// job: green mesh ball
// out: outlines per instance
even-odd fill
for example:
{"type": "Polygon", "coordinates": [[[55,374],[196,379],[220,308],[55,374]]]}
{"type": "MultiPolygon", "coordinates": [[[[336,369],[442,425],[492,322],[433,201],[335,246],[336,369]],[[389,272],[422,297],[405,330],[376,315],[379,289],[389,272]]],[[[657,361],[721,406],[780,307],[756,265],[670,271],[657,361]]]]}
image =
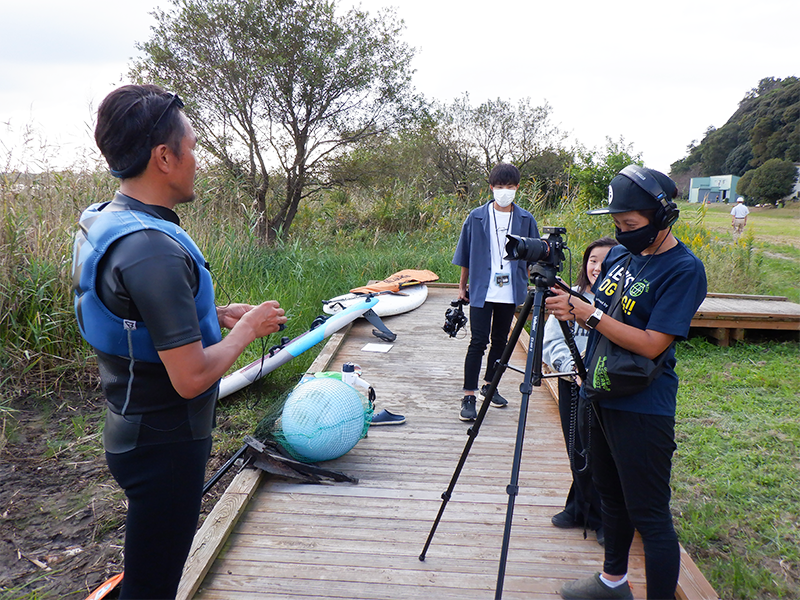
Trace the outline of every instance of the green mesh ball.
{"type": "Polygon", "coordinates": [[[361,398],[355,389],[339,380],[326,378],[310,380],[294,389],[287,399],[282,412],[281,423],[283,436],[293,451],[305,459],[316,462],[338,458],[353,448],[362,436],[365,422],[365,413],[361,398]]]}

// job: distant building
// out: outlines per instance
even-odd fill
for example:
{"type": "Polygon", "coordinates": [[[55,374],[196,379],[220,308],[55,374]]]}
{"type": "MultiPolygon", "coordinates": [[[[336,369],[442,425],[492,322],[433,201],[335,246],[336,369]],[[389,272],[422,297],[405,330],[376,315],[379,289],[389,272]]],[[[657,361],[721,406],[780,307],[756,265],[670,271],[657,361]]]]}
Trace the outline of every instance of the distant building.
{"type": "Polygon", "coordinates": [[[690,182],[689,198],[689,202],[693,203],[712,202],[723,202],[734,201],[737,196],[736,189],[740,177],[732,175],[721,175],[717,176],[692,178],[690,182]]]}

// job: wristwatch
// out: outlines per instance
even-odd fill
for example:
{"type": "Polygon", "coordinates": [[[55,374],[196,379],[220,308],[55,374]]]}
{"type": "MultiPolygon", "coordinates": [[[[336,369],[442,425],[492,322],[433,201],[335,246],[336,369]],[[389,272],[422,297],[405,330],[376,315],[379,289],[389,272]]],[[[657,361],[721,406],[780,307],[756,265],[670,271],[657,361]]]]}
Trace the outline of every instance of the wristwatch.
{"type": "Polygon", "coordinates": [[[600,308],[597,308],[592,314],[586,321],[585,324],[588,329],[594,329],[600,321],[604,313],[600,308]]]}

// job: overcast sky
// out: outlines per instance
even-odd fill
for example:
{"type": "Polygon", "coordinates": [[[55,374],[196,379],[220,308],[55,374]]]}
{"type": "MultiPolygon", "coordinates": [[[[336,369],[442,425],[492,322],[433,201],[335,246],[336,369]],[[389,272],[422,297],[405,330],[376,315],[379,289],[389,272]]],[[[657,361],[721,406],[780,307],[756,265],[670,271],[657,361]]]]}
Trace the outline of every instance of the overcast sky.
{"type": "MultiPolygon", "coordinates": [[[[688,143],[701,139],[709,126],[721,127],[738,107],[739,100],[764,77],[800,76],[800,0],[671,0],[667,2],[615,0],[508,0],[504,2],[433,0],[361,0],[361,7],[373,13],[383,6],[394,6],[406,25],[404,40],[416,49],[414,86],[428,98],[447,102],[467,91],[474,105],[496,97],[515,102],[529,96],[534,106],[549,102],[554,123],[586,147],[603,147],[606,137],[625,139],[650,167],[667,172],[671,163],[685,156],[688,143]]],[[[134,44],[149,39],[154,7],[169,8],[170,3],[151,0],[6,0],[0,14],[0,170],[11,160],[29,163],[44,159],[52,167],[65,167],[85,156],[96,156],[92,136],[96,107],[105,95],[123,82],[129,62],[138,54],[134,44]],[[36,134],[33,142],[21,145],[19,136],[30,127],[36,134]]],[[[339,0],[341,8],[357,3],[339,0]]]]}

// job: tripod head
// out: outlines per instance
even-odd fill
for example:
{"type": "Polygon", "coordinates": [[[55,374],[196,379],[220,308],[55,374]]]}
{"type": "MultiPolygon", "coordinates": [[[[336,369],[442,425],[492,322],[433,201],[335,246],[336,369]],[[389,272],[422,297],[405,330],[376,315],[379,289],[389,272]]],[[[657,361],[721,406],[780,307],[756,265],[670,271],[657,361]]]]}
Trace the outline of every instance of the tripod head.
{"type": "Polygon", "coordinates": [[[537,263],[530,268],[529,273],[529,280],[531,284],[539,290],[545,290],[549,292],[549,288],[555,286],[566,287],[557,276],[559,270],[553,267],[537,263]]]}

